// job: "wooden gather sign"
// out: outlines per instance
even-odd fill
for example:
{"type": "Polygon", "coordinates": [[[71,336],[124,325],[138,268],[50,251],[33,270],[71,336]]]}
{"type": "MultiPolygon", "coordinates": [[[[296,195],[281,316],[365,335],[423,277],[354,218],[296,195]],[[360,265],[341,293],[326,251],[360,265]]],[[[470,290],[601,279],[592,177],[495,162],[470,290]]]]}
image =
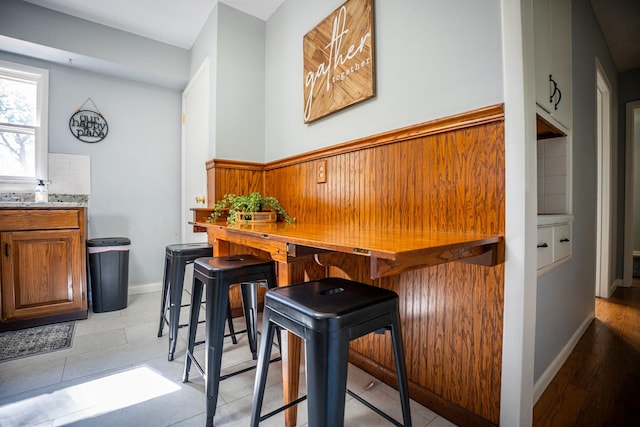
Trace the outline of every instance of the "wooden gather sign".
{"type": "Polygon", "coordinates": [[[305,35],[303,41],[304,69],[304,122],[308,123],[339,110],[374,96],[375,92],[373,12],[373,0],[348,0],[305,35]]]}

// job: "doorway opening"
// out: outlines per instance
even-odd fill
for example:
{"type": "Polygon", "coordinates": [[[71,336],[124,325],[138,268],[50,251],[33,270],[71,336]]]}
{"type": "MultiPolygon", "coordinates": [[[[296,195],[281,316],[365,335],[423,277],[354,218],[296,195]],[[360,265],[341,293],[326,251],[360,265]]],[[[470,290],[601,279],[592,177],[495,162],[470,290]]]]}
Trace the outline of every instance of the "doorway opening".
{"type": "Polygon", "coordinates": [[[597,131],[596,135],[597,151],[597,209],[596,270],[595,297],[609,298],[615,289],[614,283],[611,279],[611,145],[611,87],[599,62],[596,60],[596,114],[597,131]]]}
{"type": "Polygon", "coordinates": [[[640,286],[640,100],[626,103],[626,113],[625,126],[626,130],[625,165],[625,214],[624,267],[623,276],[624,286],[640,286]]]}
{"type": "Polygon", "coordinates": [[[207,175],[205,163],[209,158],[209,127],[210,115],[209,72],[209,60],[206,58],[185,89],[182,96],[182,131],[181,154],[181,210],[182,230],[181,243],[188,243],[204,242],[207,238],[206,233],[195,233],[190,222],[193,218],[192,208],[200,203],[204,204],[197,207],[207,207],[207,175]]]}

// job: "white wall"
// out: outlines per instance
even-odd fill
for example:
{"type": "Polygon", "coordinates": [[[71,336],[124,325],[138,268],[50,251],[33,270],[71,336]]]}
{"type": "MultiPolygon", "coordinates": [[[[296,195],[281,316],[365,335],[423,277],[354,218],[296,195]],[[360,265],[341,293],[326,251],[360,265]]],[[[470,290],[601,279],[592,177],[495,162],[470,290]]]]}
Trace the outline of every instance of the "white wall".
{"type": "Polygon", "coordinates": [[[501,0],[505,100],[505,207],[506,211],[505,226],[505,264],[503,342],[500,415],[500,426],[531,426],[533,410],[533,364],[535,340],[535,317],[536,305],[535,272],[536,204],[535,86],[534,68],[533,0],[501,0]]]}
{"type": "Polygon", "coordinates": [[[376,94],[374,98],[350,107],[309,124],[303,124],[303,76],[302,41],[304,34],[340,5],[344,0],[319,1],[307,0],[286,1],[266,23],[266,90],[265,123],[266,160],[273,160],[389,130],[503,102],[500,1],[432,0],[376,1],[374,11],[376,94]]]}

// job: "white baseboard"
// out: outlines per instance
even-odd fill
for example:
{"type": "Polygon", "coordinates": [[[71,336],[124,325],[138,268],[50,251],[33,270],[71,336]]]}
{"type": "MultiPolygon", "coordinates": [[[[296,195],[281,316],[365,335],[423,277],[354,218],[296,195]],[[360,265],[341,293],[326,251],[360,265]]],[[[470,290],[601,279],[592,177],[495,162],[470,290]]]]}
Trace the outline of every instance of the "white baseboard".
{"type": "Polygon", "coordinates": [[[568,358],[582,336],[595,317],[595,312],[591,312],[585,319],[562,350],[534,385],[534,404],[536,403],[568,358]]]}
{"type": "Polygon", "coordinates": [[[618,279],[614,281],[609,290],[609,297],[611,297],[617,288],[618,287],[629,287],[633,284],[629,283],[625,283],[623,279],[618,279]]]}
{"type": "Polygon", "coordinates": [[[145,293],[160,292],[162,291],[162,282],[157,282],[155,283],[146,284],[138,285],[130,285],[128,288],[128,295],[145,294],[145,293]]]}

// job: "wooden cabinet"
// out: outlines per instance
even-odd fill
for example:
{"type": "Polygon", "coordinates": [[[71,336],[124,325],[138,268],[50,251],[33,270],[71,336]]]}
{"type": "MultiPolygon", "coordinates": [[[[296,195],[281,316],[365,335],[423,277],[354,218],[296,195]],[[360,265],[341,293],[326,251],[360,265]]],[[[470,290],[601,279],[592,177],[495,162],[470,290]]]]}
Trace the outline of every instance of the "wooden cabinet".
{"type": "Polygon", "coordinates": [[[1,301],[0,330],[8,330],[58,321],[87,318],[86,262],[84,208],[54,209],[44,208],[20,209],[2,209],[0,221],[0,246],[2,253],[0,265],[1,301]]]}
{"type": "Polygon", "coordinates": [[[546,217],[539,217],[539,222],[537,236],[537,264],[538,274],[541,274],[562,263],[570,259],[572,252],[572,237],[571,216],[552,216],[546,217]]]}
{"type": "Polygon", "coordinates": [[[534,0],[534,34],[535,56],[536,100],[539,107],[552,118],[567,129],[572,129],[571,58],[571,0],[534,0]]]}

